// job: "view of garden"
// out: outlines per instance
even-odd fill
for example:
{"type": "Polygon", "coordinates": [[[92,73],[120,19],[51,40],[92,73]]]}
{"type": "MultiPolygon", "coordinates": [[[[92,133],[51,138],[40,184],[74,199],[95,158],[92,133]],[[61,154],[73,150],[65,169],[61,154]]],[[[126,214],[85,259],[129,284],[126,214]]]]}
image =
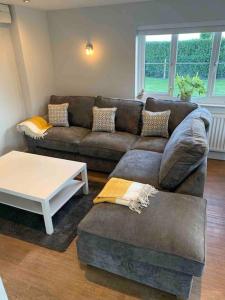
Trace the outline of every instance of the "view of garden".
{"type": "MultiPolygon", "coordinates": [[[[206,90],[207,88],[209,68],[211,56],[213,37],[213,33],[201,33],[196,39],[195,34],[190,35],[190,38],[186,39],[178,38],[177,62],[176,65],[176,74],[183,75],[183,76],[188,75],[193,76],[198,74],[205,84],[206,90]]],[[[156,93],[168,93],[168,82],[170,53],[171,41],[168,34],[165,39],[152,41],[146,40],[145,65],[145,91],[156,93]]],[[[215,84],[214,95],[218,96],[225,95],[225,32],[222,36],[217,74],[215,84]]],[[[177,96],[179,92],[177,87],[175,84],[174,96],[177,96]]]]}

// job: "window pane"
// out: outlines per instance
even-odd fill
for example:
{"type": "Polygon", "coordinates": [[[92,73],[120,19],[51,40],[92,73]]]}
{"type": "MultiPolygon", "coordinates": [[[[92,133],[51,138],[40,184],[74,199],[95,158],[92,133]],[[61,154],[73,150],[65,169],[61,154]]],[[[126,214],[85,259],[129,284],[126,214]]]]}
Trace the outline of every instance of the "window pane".
{"type": "Polygon", "coordinates": [[[168,93],[168,80],[170,57],[171,35],[153,35],[149,36],[146,36],[145,51],[145,92],[162,93],[168,93]]]}
{"type": "MultiPolygon", "coordinates": [[[[210,62],[212,47],[213,37],[213,33],[189,33],[187,34],[179,34],[178,39],[178,50],[177,55],[176,74],[181,75],[179,76],[184,76],[188,75],[192,77],[198,73],[199,77],[204,81],[206,89],[208,82],[208,77],[210,62]]],[[[179,92],[177,85],[175,85],[174,95],[177,96],[179,92]]],[[[198,92],[194,92],[193,96],[198,96],[198,92]]]]}
{"type": "Polygon", "coordinates": [[[216,79],[215,86],[215,95],[218,96],[224,96],[225,94],[225,32],[223,32],[222,35],[222,37],[220,49],[219,61],[218,66],[216,79]]]}

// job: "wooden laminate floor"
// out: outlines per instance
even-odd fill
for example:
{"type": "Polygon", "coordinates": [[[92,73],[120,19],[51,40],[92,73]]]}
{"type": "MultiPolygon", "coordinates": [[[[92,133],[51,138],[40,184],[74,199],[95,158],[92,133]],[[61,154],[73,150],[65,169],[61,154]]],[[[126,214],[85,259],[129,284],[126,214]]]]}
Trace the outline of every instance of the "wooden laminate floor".
{"type": "MultiPolygon", "coordinates": [[[[99,300],[132,300],[130,299],[166,300],[175,299],[175,297],[125,279],[119,277],[97,269],[80,265],[76,253],[75,243],[73,242],[65,253],[60,253],[52,251],[27,243],[6,236],[0,235],[0,275],[4,282],[10,300],[84,300],[88,299],[99,300]]],[[[210,160],[208,168],[208,175],[205,193],[208,203],[207,253],[207,262],[204,275],[201,279],[195,278],[190,300],[204,299],[205,300],[225,300],[225,162],[210,160]]],[[[91,180],[105,182],[105,175],[101,174],[91,173],[89,175],[91,180]]]]}

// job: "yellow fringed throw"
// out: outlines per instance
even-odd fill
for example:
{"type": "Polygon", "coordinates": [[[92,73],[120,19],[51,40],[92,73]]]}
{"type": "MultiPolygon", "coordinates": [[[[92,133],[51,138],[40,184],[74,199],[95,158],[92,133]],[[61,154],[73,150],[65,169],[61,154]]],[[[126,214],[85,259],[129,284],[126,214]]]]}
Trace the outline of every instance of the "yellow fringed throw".
{"type": "Polygon", "coordinates": [[[52,126],[43,118],[39,116],[35,116],[33,117],[28,119],[21,123],[17,125],[17,129],[19,132],[23,132],[30,137],[35,139],[42,138],[47,134],[47,130],[51,128],[52,126]]]}
{"type": "Polygon", "coordinates": [[[150,205],[150,197],[154,195],[158,192],[153,186],[136,182],[126,180],[118,178],[111,178],[106,184],[104,188],[94,200],[94,204],[103,203],[101,202],[106,202],[123,205],[128,206],[132,210],[140,214],[142,209],[150,205]]]}

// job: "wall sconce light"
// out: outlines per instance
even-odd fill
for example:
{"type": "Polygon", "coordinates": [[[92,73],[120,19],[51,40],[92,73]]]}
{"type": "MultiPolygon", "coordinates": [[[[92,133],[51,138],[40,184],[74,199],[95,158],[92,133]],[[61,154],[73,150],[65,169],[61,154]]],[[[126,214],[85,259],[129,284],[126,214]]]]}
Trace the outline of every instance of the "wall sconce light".
{"type": "Polygon", "coordinates": [[[88,42],[86,45],[86,49],[85,47],[86,51],[86,54],[89,56],[93,55],[94,50],[93,46],[94,45],[88,42]]]}

